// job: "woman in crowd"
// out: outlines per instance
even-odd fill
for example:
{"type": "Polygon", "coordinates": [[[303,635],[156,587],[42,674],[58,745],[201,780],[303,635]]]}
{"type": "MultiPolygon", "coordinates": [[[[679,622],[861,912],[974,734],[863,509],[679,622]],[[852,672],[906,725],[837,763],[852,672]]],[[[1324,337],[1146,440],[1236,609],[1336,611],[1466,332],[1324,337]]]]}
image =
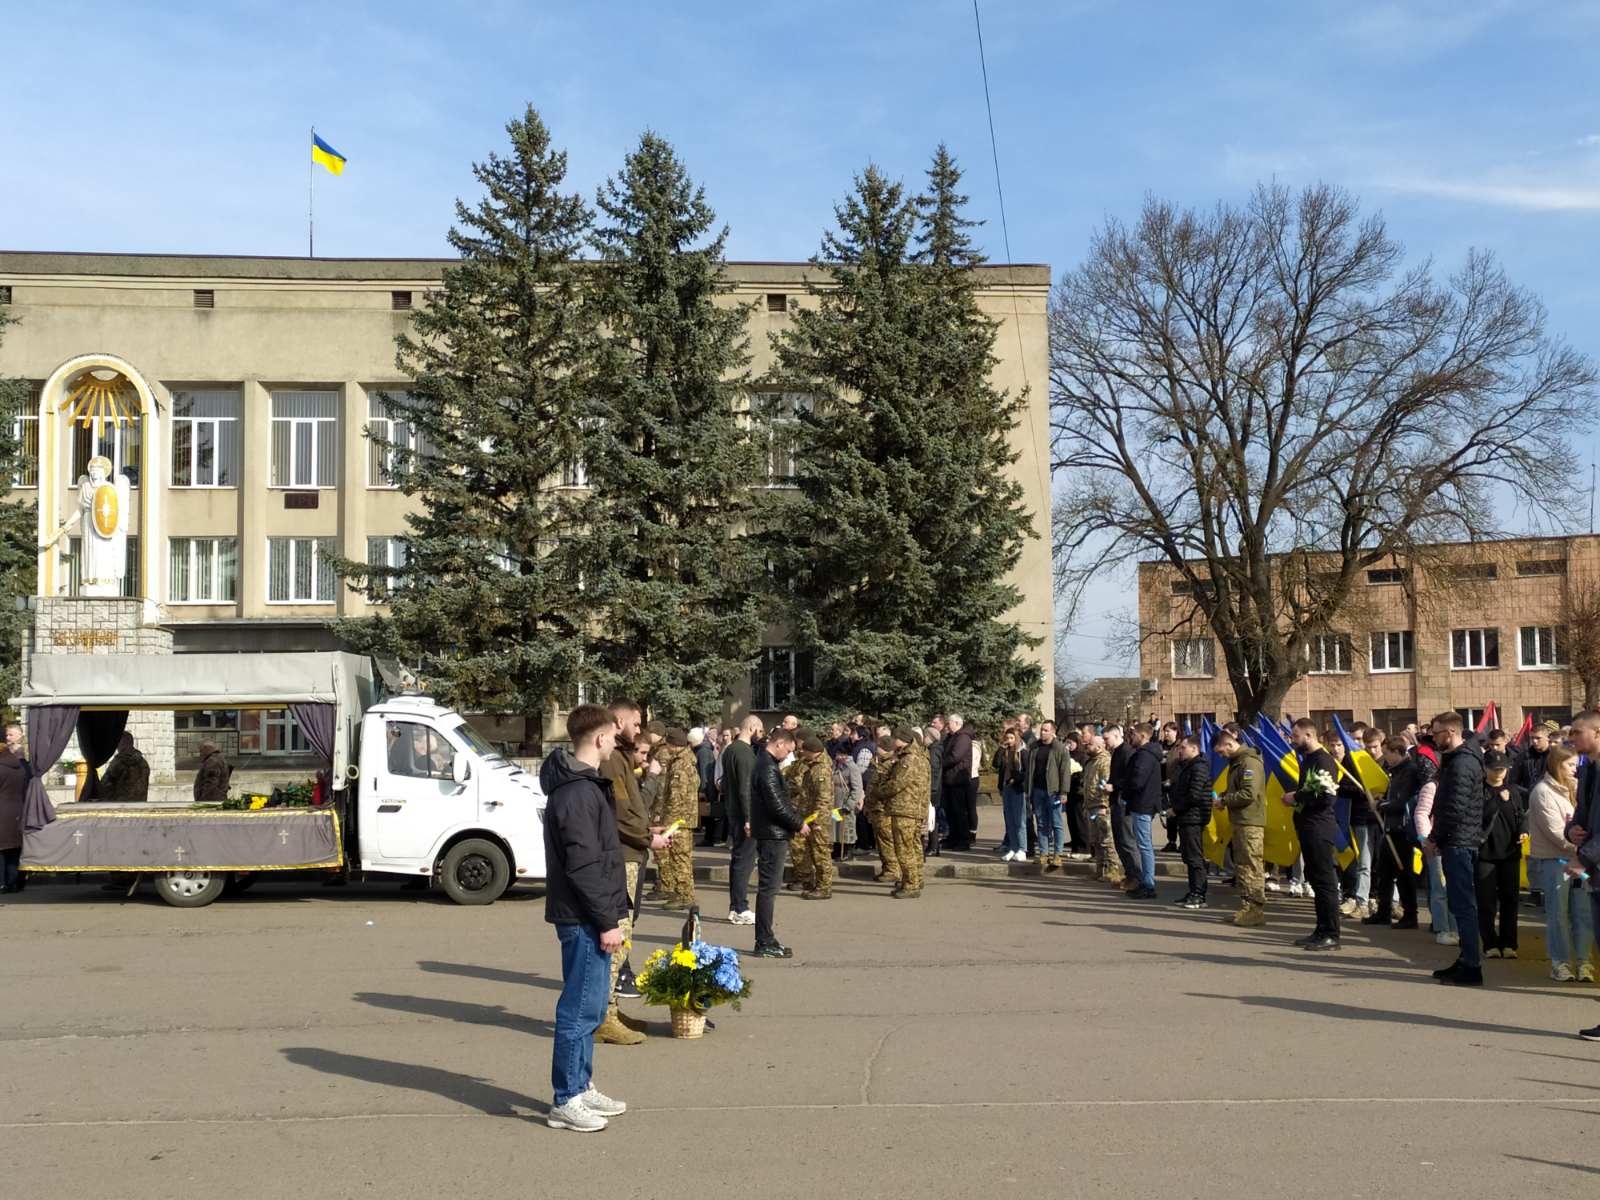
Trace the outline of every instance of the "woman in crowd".
{"type": "Polygon", "coordinates": [[[1002,856],[1007,861],[1028,861],[1025,849],[1025,809],[1027,804],[1028,782],[1024,776],[1023,751],[1018,730],[1014,727],[1007,727],[1002,734],[1002,740],[993,757],[992,764],[1002,794],[1004,826],[1004,835],[1001,847],[1002,856]]]}
{"type": "Polygon", "coordinates": [[[1595,945],[1590,898],[1578,890],[1581,877],[1576,846],[1566,839],[1565,830],[1575,815],[1577,788],[1577,755],[1568,747],[1554,744],[1546,754],[1543,775],[1535,785],[1529,800],[1529,882],[1544,893],[1547,945],[1551,962],[1551,977],[1558,982],[1595,979],[1591,959],[1595,945]]]}

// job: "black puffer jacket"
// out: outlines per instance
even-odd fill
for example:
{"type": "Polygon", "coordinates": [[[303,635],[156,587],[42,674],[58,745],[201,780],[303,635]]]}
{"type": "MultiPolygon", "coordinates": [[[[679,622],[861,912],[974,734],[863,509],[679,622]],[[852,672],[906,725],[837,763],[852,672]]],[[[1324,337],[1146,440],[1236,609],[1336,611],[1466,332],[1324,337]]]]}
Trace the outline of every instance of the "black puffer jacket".
{"type": "Polygon", "coordinates": [[[1140,815],[1154,815],[1160,812],[1163,799],[1163,779],[1161,762],[1154,750],[1148,742],[1135,750],[1124,769],[1120,787],[1120,795],[1128,813],[1140,815]]]}
{"type": "Polygon", "coordinates": [[[777,762],[770,752],[764,748],[757,753],[752,777],[750,823],[752,837],[758,840],[787,839],[800,831],[804,822],[789,800],[787,783],[777,762]]]}
{"type": "Polygon", "coordinates": [[[564,750],[557,750],[546,759],[540,770],[540,785],[548,799],[543,822],[547,877],[546,920],[553,924],[586,924],[599,934],[616,928],[629,909],[622,847],[618,837],[609,781],[564,750]]]}
{"type": "Polygon", "coordinates": [[[1178,824],[1185,827],[1203,827],[1209,822],[1212,810],[1213,793],[1208,762],[1204,755],[1198,755],[1186,762],[1178,763],[1170,791],[1170,804],[1178,824]]]}
{"type": "Polygon", "coordinates": [[[1480,754],[1470,745],[1464,745],[1441,754],[1432,814],[1433,824],[1431,839],[1437,846],[1478,849],[1483,831],[1484,773],[1480,754]]]}

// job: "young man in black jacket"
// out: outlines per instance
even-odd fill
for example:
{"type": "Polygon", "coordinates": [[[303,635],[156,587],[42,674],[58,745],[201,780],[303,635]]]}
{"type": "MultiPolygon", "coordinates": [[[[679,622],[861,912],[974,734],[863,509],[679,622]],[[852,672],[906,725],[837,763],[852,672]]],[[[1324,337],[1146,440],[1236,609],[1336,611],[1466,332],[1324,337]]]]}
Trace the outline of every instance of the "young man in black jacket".
{"type": "Polygon", "coordinates": [[[1416,848],[1412,813],[1417,796],[1426,780],[1420,764],[1404,738],[1390,735],[1382,744],[1382,763],[1389,776],[1389,786],[1378,807],[1383,827],[1376,834],[1373,894],[1378,908],[1362,920],[1363,924],[1389,926],[1393,917],[1393,893],[1398,889],[1402,914],[1392,928],[1417,929],[1417,877],[1414,866],[1416,848]]]}
{"type": "Polygon", "coordinates": [[[1445,881],[1446,900],[1459,932],[1459,956],[1455,963],[1432,973],[1440,982],[1460,986],[1482,986],[1480,933],[1476,898],[1478,853],[1483,833],[1484,767],[1477,747],[1465,740],[1464,723],[1458,712],[1439,713],[1432,721],[1433,743],[1441,755],[1432,810],[1433,828],[1423,852],[1439,856],[1445,881]]]}
{"type": "Polygon", "coordinates": [[[1138,870],[1139,886],[1127,894],[1132,899],[1152,899],[1156,897],[1153,828],[1154,818],[1162,809],[1163,776],[1161,760],[1154,746],[1155,729],[1147,723],[1135,726],[1130,736],[1134,750],[1117,785],[1126,813],[1127,829],[1124,836],[1131,836],[1133,860],[1138,870]]]}
{"type": "MultiPolygon", "coordinates": [[[[1316,925],[1311,936],[1296,940],[1295,945],[1315,952],[1340,949],[1340,901],[1335,845],[1338,836],[1333,791],[1321,797],[1297,790],[1284,796],[1283,802],[1295,808],[1294,824],[1305,862],[1306,879],[1312,886],[1317,916],[1316,925]]],[[[1312,773],[1321,772],[1335,788],[1339,777],[1338,763],[1321,743],[1314,722],[1302,717],[1291,728],[1299,765],[1299,779],[1306,782],[1312,773]]]]}
{"type": "Polygon", "coordinates": [[[1204,830],[1211,818],[1214,795],[1209,765],[1200,748],[1199,739],[1186,735],[1174,744],[1171,761],[1176,763],[1169,795],[1169,808],[1166,814],[1169,827],[1176,830],[1181,854],[1188,873],[1188,892],[1177,902],[1186,909],[1206,908],[1207,876],[1203,845],[1204,830]]]}
{"type": "Polygon", "coordinates": [[[755,913],[755,957],[790,958],[793,952],[777,940],[773,928],[776,898],[780,887],[790,839],[796,835],[809,836],[810,829],[789,800],[787,783],[778,764],[794,749],[794,733],[781,727],[769,734],[766,744],[756,755],[752,776],[749,821],[750,835],[757,846],[758,889],[755,913]]]}
{"type": "Polygon", "coordinates": [[[573,751],[557,750],[546,759],[540,770],[540,785],[548,798],[543,822],[547,877],[546,921],[555,925],[561,945],[563,984],[555,1013],[552,1072],[554,1098],[547,1125],[585,1133],[604,1129],[609,1118],[626,1112],[626,1105],[603,1095],[592,1086],[593,1038],[608,1009],[612,955],[623,943],[622,923],[629,907],[623,854],[612,803],[610,782],[598,773],[615,746],[616,722],[609,712],[598,705],[582,704],[572,710],[566,724],[573,751]]]}
{"type": "Polygon", "coordinates": [[[1522,855],[1521,832],[1527,819],[1528,795],[1508,779],[1511,763],[1508,755],[1493,748],[1484,754],[1483,830],[1476,870],[1478,915],[1486,957],[1518,958],[1519,945],[1517,923],[1522,855]]]}

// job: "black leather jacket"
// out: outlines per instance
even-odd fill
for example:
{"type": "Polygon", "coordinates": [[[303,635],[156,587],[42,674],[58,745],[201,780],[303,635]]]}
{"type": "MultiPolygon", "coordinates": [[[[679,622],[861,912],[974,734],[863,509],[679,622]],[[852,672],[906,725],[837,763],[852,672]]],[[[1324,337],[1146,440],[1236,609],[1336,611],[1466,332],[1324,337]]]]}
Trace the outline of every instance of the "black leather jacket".
{"type": "Polygon", "coordinates": [[[790,802],[787,783],[782,774],[777,761],[764,747],[756,756],[751,786],[751,806],[749,818],[752,837],[758,840],[787,839],[800,831],[805,823],[790,802]]]}

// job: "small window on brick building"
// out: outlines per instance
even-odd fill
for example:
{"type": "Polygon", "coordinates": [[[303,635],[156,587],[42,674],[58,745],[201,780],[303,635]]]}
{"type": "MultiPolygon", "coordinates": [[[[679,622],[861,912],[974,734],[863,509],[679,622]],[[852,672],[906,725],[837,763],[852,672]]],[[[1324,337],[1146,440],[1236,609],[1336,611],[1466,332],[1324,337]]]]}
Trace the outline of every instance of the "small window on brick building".
{"type": "Polygon", "coordinates": [[[409,311],[412,307],[412,291],[391,291],[391,308],[395,311],[409,311]]]}
{"type": "Polygon", "coordinates": [[[0,305],[10,305],[13,301],[13,294],[11,285],[0,285],[0,305]]]}
{"type": "Polygon", "coordinates": [[[766,307],[768,312],[784,314],[788,313],[788,296],[784,293],[766,293],[766,307]]]}
{"type": "Polygon", "coordinates": [[[215,307],[215,297],[214,290],[206,289],[194,289],[193,294],[193,307],[201,309],[210,309],[215,307]]]}
{"type": "Polygon", "coordinates": [[[1452,575],[1459,580],[1493,580],[1497,578],[1497,565],[1491,562],[1463,563],[1452,568],[1452,575]]]}
{"type": "Polygon", "coordinates": [[[1521,560],[1516,563],[1516,572],[1518,576],[1561,576],[1567,574],[1567,565],[1565,559],[1540,559],[1538,560],[1521,560]]]}

